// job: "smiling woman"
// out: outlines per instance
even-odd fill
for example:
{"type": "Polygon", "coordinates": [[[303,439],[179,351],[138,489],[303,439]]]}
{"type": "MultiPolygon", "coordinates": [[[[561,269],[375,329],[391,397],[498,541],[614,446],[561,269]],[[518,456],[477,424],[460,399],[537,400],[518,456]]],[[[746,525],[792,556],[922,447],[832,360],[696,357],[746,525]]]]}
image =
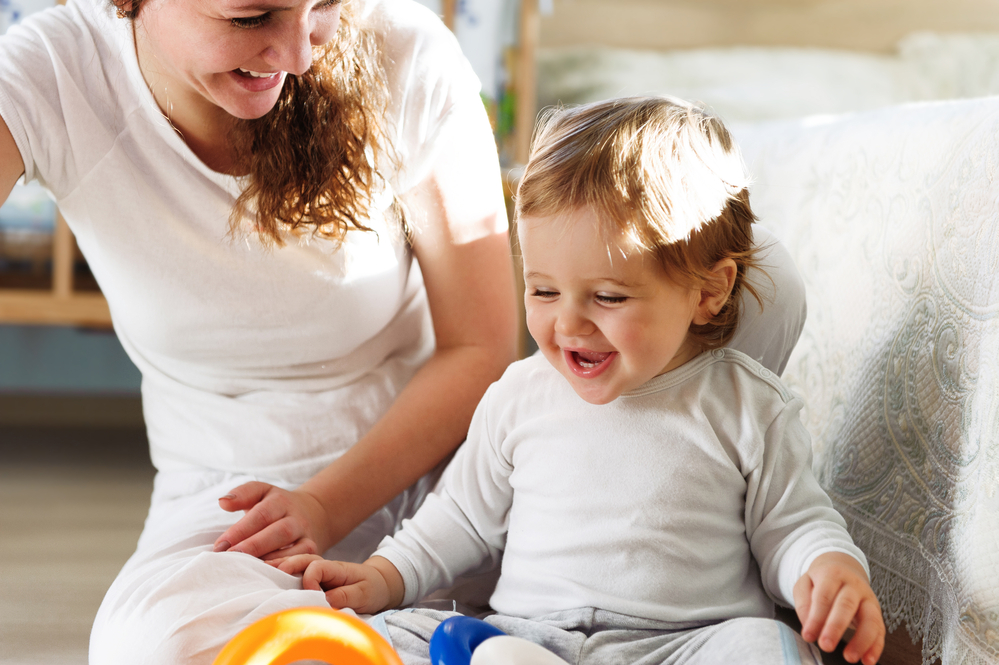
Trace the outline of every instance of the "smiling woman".
{"type": "Polygon", "coordinates": [[[147,0],[115,6],[104,0],[69,0],[68,5],[35,15],[0,38],[0,202],[20,176],[41,183],[56,199],[108,301],[120,342],[143,375],[143,409],[157,475],[148,518],[137,549],[105,597],[90,640],[92,663],[207,663],[238,630],[269,611],[326,603],[322,596],[264,562],[276,553],[335,552],[339,559],[361,560],[414,509],[435,478],[434,470],[461,442],[478,398],[514,356],[516,318],[505,214],[496,151],[474,74],[439,19],[409,0],[147,0]]]}

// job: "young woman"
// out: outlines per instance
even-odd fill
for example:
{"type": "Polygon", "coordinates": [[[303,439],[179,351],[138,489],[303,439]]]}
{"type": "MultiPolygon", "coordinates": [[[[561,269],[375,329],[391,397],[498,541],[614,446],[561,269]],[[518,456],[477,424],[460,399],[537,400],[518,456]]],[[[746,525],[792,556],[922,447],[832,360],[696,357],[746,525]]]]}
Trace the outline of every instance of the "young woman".
{"type": "Polygon", "coordinates": [[[478,398],[514,357],[516,318],[511,264],[496,152],[474,76],[450,34],[436,17],[411,1],[390,0],[134,0],[115,7],[102,0],[70,0],[69,5],[33,16],[0,38],[0,203],[23,173],[53,192],[107,298],[119,338],[143,375],[143,397],[151,454],[158,471],[149,516],[137,550],[107,595],[91,636],[92,663],[207,663],[236,631],[267,612],[326,601],[260,560],[273,552],[325,552],[360,561],[419,503],[430,473],[462,440],[478,398]]]}

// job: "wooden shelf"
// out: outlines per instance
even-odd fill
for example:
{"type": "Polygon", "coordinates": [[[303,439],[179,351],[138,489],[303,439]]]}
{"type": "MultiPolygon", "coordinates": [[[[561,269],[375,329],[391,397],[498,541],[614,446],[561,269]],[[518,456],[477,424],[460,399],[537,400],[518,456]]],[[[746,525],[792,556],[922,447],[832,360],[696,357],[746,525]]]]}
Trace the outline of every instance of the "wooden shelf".
{"type": "Polygon", "coordinates": [[[57,213],[53,238],[52,257],[52,289],[0,289],[0,323],[46,325],[64,325],[103,328],[111,328],[111,317],[106,299],[98,292],[82,292],[74,289],[75,240],[61,215],[57,213]]]}

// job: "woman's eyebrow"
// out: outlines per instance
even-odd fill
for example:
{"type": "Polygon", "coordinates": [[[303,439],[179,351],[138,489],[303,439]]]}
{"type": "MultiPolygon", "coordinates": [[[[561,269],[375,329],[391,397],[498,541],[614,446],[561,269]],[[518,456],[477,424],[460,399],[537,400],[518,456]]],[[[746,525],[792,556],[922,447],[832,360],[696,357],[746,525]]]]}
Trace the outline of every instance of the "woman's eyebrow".
{"type": "Polygon", "coordinates": [[[257,0],[254,2],[243,3],[239,2],[227,3],[227,9],[231,11],[250,11],[267,12],[279,10],[288,9],[295,5],[279,2],[269,2],[265,0],[257,0]]]}

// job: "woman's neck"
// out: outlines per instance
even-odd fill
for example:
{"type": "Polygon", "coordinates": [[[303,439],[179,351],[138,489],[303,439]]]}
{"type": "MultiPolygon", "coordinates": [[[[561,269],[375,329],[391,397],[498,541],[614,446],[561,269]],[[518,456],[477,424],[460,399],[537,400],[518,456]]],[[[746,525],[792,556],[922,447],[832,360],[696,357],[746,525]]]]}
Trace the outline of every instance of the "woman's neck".
{"type": "Polygon", "coordinates": [[[175,81],[160,68],[154,55],[145,46],[137,28],[134,32],[136,52],[141,73],[161,112],[195,155],[207,166],[214,171],[232,175],[243,175],[234,171],[234,155],[228,138],[233,118],[222,109],[189,87],[175,81]]]}

